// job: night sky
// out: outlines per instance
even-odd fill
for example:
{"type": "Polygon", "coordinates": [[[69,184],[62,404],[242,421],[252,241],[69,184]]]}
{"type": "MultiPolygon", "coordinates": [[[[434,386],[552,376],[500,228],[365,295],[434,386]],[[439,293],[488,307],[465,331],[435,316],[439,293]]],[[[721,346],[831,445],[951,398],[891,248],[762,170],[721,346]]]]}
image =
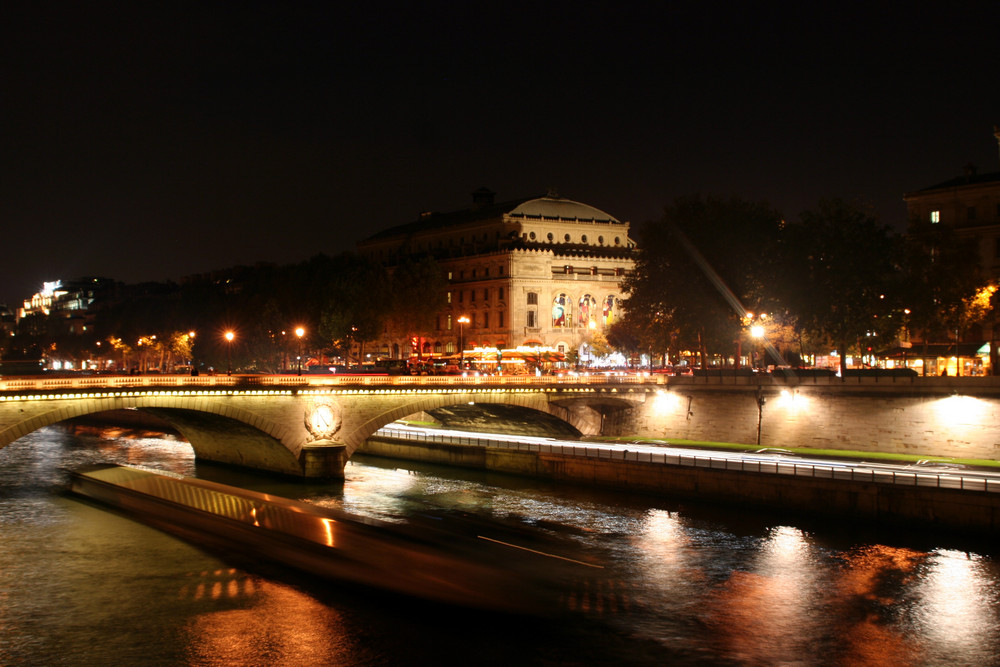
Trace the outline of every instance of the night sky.
{"type": "Polygon", "coordinates": [[[0,236],[0,301],[16,307],[45,281],[99,275],[124,281],[175,280],[189,274],[261,261],[286,263],[354,248],[356,241],[386,227],[414,220],[423,210],[449,211],[471,204],[471,192],[486,185],[503,200],[556,191],[635,224],[656,217],[674,197],[699,192],[769,201],[791,219],[829,195],[857,199],[872,205],[883,223],[904,227],[903,193],[958,176],[969,161],[985,172],[1000,170],[993,125],[1000,123],[998,2],[920,3],[797,3],[461,2],[450,3],[312,2],[55,2],[14,0],[0,8],[0,236]]]}

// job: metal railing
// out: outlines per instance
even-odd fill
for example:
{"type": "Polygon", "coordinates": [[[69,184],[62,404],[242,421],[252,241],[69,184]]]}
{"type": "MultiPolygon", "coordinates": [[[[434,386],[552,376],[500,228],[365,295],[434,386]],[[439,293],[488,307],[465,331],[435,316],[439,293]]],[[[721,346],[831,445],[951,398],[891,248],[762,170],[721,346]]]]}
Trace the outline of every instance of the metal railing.
{"type": "Polygon", "coordinates": [[[402,440],[496,448],[539,453],[551,453],[626,462],[635,462],[803,477],[859,482],[1000,493],[1000,480],[949,473],[913,472],[872,469],[859,469],[848,466],[828,466],[782,461],[760,461],[714,457],[695,453],[683,455],[660,453],[646,449],[633,450],[583,444],[511,442],[498,437],[476,437],[415,433],[391,429],[381,429],[375,436],[402,440]]]}

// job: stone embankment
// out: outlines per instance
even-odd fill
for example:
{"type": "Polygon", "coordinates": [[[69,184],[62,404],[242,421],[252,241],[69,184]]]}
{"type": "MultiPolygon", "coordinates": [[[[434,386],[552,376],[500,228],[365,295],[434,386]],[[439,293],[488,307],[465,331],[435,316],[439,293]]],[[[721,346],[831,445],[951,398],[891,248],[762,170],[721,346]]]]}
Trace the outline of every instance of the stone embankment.
{"type": "Polygon", "coordinates": [[[626,445],[619,450],[561,451],[554,447],[538,446],[515,449],[484,444],[454,444],[414,441],[379,436],[368,440],[358,453],[530,476],[551,480],[710,502],[719,502],[850,519],[982,533],[1000,529],[1000,492],[920,486],[915,477],[911,485],[908,480],[845,479],[789,474],[773,474],[767,471],[731,470],[725,466],[673,465],[629,452],[626,445]]]}

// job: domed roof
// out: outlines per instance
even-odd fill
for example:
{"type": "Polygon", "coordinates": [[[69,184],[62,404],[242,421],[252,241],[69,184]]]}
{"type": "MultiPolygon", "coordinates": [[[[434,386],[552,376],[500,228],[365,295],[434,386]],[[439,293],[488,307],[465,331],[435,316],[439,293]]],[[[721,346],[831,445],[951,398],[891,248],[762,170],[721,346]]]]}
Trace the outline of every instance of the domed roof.
{"type": "Polygon", "coordinates": [[[547,196],[542,198],[532,199],[521,204],[509,212],[509,216],[539,219],[553,219],[608,222],[615,223],[619,222],[616,218],[602,211],[591,206],[560,197],[547,196]]]}

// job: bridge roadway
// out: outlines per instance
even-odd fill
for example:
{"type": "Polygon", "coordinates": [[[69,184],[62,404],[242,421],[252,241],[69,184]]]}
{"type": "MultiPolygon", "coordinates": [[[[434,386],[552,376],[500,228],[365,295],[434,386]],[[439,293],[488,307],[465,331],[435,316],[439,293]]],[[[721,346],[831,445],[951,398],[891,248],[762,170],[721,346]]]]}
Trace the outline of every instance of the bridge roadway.
{"type": "Polygon", "coordinates": [[[199,459],[307,478],[341,477],[347,460],[366,439],[384,425],[405,417],[450,406],[509,405],[527,422],[548,414],[564,421],[583,434],[598,434],[608,413],[644,403],[648,394],[661,390],[666,378],[637,374],[577,376],[507,376],[223,375],[187,376],[178,375],[19,377],[0,377],[0,448],[41,427],[90,414],[122,410],[138,410],[166,421],[188,440],[199,459]]]}

